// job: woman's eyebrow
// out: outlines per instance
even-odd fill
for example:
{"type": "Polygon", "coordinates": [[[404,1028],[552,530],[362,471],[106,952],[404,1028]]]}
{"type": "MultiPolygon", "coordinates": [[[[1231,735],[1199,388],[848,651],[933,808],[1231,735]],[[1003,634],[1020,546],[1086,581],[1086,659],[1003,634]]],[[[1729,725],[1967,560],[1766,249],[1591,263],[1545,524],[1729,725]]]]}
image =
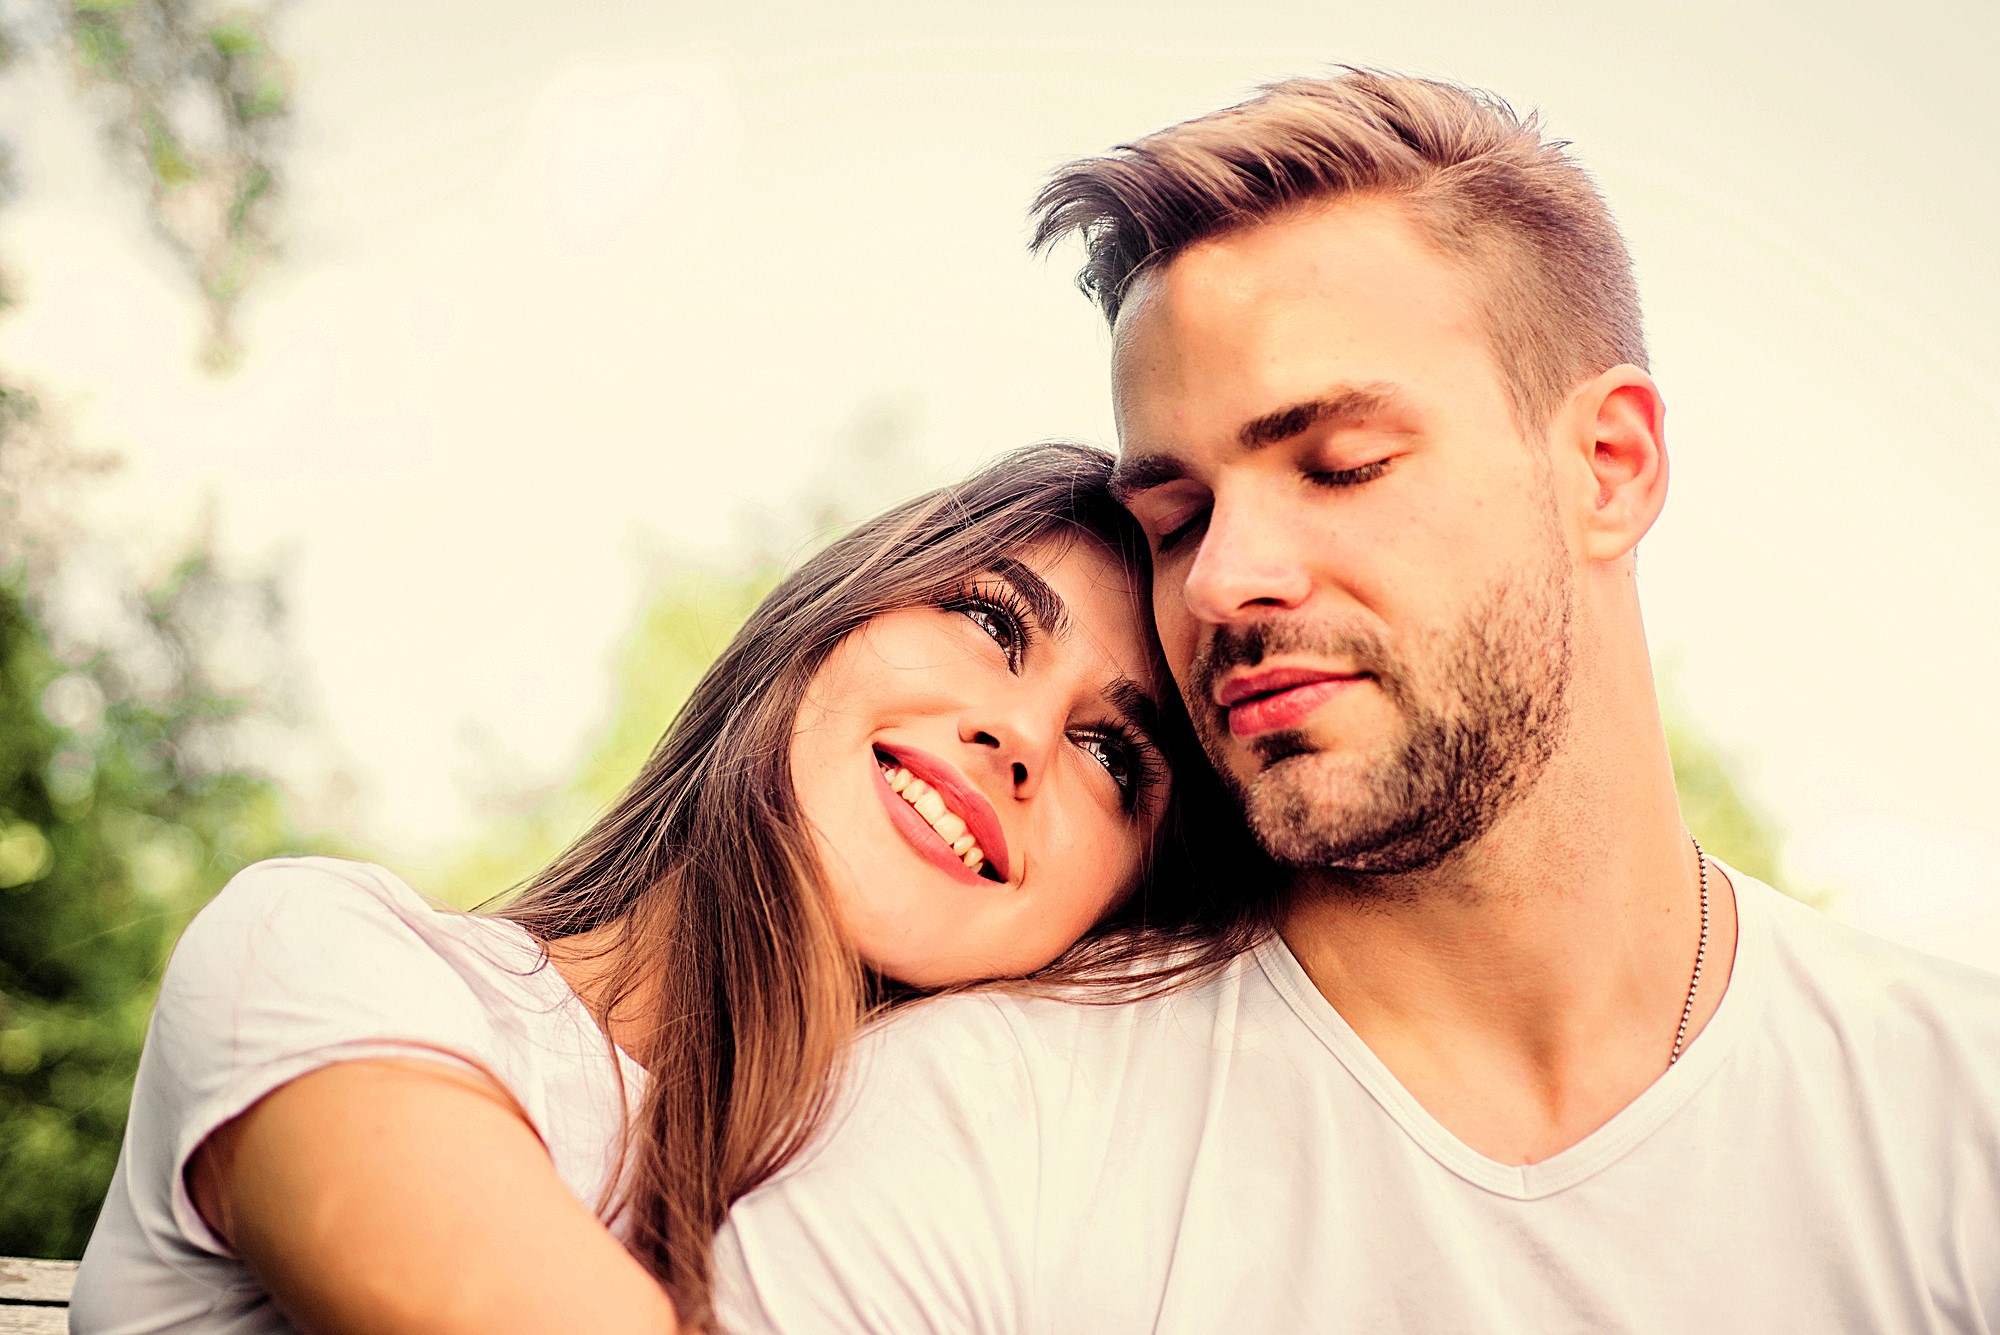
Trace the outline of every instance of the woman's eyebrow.
{"type": "Polygon", "coordinates": [[[1066,603],[1041,577],[1023,563],[1004,557],[993,560],[989,569],[1010,584],[1027,604],[1044,630],[1057,639],[1068,637],[1069,615],[1066,603]]]}
{"type": "Polygon", "coordinates": [[[1131,678],[1119,677],[1105,689],[1104,698],[1129,727],[1156,751],[1164,752],[1162,741],[1161,708],[1153,696],[1131,678]]]}

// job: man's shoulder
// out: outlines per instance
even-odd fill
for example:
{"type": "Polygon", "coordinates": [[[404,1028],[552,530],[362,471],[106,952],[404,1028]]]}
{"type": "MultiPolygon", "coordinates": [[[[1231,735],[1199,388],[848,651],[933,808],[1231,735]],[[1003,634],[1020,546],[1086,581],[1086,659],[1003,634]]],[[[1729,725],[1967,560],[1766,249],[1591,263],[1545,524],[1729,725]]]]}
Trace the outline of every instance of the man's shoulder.
{"type": "Polygon", "coordinates": [[[935,997],[904,1007],[870,1027],[851,1048],[817,1152],[856,1161],[897,1154],[913,1139],[941,1139],[978,1126],[977,1156],[990,1161],[1021,1160],[1098,1144],[1150,1108],[1156,1121],[1170,1108],[1194,1110],[1203,1105],[1198,1095],[1253,1052],[1297,1040],[1283,1002],[1267,977],[1259,947],[1172,987],[1120,999],[1118,990],[989,988],[935,997]]]}
{"type": "Polygon", "coordinates": [[[1176,1163],[1192,1163],[1209,1084],[1227,1069],[1243,1013],[1269,1004],[1263,969],[1254,951],[1184,984],[1137,997],[1112,986],[1051,992],[1019,987],[984,988],[915,1002],[872,1025],[851,1048],[839,1092],[814,1143],[767,1183],[736,1202],[715,1246],[719,1310],[733,1326],[749,1329],[1013,1330],[1028,1326],[1050,1238],[1064,1236],[1107,1171],[1142,1148],[1145,1164],[1123,1179],[1173,1194],[1176,1163]]]}
{"type": "Polygon", "coordinates": [[[1938,957],[1866,932],[1749,877],[1738,876],[1740,896],[1754,899],[1770,931],[1773,971],[1780,989],[1849,1029],[1864,1028],[1882,1043],[1933,1046],[1940,1042],[2000,1043],[2000,973],[1938,957]]]}
{"type": "Polygon", "coordinates": [[[1156,986],[1130,987],[1124,979],[1045,987],[1028,984],[1002,984],[931,998],[901,1008],[871,1028],[858,1046],[864,1064],[941,1061],[970,1070],[999,1067],[1036,1069],[1053,1056],[1065,1069],[1092,1052],[1149,1044],[1212,1046],[1218,1036],[1233,1032],[1242,1015],[1245,992],[1267,992],[1255,948],[1223,963],[1156,986]]]}

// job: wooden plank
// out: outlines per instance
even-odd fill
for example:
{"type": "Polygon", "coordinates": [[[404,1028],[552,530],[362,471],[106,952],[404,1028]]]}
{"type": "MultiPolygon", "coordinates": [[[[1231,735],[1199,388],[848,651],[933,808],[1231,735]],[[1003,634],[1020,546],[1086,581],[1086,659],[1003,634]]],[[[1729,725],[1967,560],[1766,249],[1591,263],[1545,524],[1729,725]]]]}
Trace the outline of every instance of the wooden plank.
{"type": "Polygon", "coordinates": [[[22,1306],[0,1305],[0,1335],[68,1335],[67,1308],[62,1306],[22,1306]]]}
{"type": "Polygon", "coordinates": [[[26,1303],[66,1304],[71,1296],[77,1262],[5,1257],[0,1257],[0,1311],[4,1311],[4,1305],[26,1303]]]}
{"type": "Polygon", "coordinates": [[[68,1335],[67,1305],[73,1286],[76,1262],[0,1257],[0,1335],[68,1335]]]}

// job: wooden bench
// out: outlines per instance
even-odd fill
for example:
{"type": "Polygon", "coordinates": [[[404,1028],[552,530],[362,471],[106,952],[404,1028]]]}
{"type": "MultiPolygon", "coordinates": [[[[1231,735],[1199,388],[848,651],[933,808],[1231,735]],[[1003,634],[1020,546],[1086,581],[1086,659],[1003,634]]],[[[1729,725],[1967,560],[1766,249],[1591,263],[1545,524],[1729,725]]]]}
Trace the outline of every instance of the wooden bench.
{"type": "Polygon", "coordinates": [[[0,1335],[66,1335],[68,1328],[67,1312],[76,1268],[76,1262],[0,1257],[0,1335]]]}

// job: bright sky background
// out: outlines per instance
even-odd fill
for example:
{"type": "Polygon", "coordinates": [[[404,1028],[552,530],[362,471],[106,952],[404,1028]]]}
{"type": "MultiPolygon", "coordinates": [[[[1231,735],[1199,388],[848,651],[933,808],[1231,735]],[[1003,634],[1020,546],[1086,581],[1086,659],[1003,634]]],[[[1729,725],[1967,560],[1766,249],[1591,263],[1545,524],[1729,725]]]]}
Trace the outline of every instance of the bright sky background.
{"type": "Polygon", "coordinates": [[[1073,254],[1045,263],[1023,253],[1025,204],[1053,166],[1336,61],[1379,64],[1481,84],[1542,112],[1599,176],[1633,246],[1670,420],[1675,494],[1641,564],[1651,636],[1676,690],[1784,827],[1796,879],[1841,888],[1844,915],[1933,948],[2000,966],[2000,598],[2000,385],[2000,149],[1990,97],[2000,12],[1991,2],[1513,6],[1484,3],[649,3],[600,0],[298,0],[277,32],[298,73],[290,255],[247,310],[245,364],[222,380],[196,369],[197,306],[108,171],[63,78],[30,70],[0,85],[0,124],[18,149],[23,198],[0,214],[0,247],[27,299],[0,327],[0,360],[64,402],[81,441],[122,451],[128,467],[99,497],[97,522],[157,543],[187,533],[207,500],[232,560],[280,563],[319,716],[364,791],[348,835],[417,861],[476,827],[464,776],[501,755],[529,782],[563,772],[607,708],[611,657],[643,598],[650,553],[725,549],[747,516],[786,509],[857,420],[886,411],[909,419],[928,485],[1016,444],[1060,434],[1111,443],[1102,324],[1070,284],[1073,254]]]}

